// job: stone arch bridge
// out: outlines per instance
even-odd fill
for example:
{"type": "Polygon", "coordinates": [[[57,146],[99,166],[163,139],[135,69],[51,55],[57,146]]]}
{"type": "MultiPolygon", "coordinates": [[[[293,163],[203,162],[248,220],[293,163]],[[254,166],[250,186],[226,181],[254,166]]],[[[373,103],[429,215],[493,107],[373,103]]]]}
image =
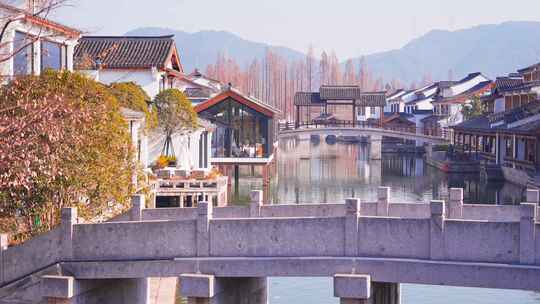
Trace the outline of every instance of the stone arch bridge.
{"type": "Polygon", "coordinates": [[[151,303],[149,277],[179,277],[181,293],[188,298],[188,303],[238,303],[261,304],[267,302],[266,278],[273,276],[334,276],[334,295],[344,303],[400,304],[399,283],[407,283],[529,290],[540,290],[540,225],[537,221],[537,211],[540,200],[538,190],[527,190],[527,202],[515,206],[493,205],[464,205],[462,189],[451,189],[449,201],[391,203],[389,188],[380,187],[377,202],[361,202],[357,199],[347,199],[345,204],[263,205],[261,191],[252,192],[252,203],[247,206],[214,207],[202,202],[195,208],[145,209],[143,196],[134,196],[132,209],[127,213],[105,223],[79,223],[75,208],[62,209],[62,222],[58,228],[15,247],[7,247],[5,234],[0,239],[0,303],[151,303]]]}
{"type": "Polygon", "coordinates": [[[284,139],[295,138],[299,140],[309,140],[314,136],[323,140],[329,137],[337,138],[340,137],[348,138],[355,137],[363,137],[369,140],[371,146],[370,155],[370,159],[381,159],[382,143],[382,137],[394,138],[412,141],[415,141],[417,146],[428,144],[432,145],[437,144],[449,144],[446,134],[434,135],[427,135],[418,130],[388,128],[377,126],[366,126],[362,125],[354,126],[345,126],[341,127],[333,126],[316,125],[312,124],[296,128],[290,125],[280,125],[280,129],[278,139],[284,139]]]}

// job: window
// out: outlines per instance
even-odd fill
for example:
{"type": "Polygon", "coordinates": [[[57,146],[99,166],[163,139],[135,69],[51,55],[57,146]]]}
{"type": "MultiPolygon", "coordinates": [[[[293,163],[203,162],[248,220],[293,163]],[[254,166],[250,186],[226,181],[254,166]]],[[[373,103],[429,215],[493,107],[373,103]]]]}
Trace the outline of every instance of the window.
{"type": "Polygon", "coordinates": [[[376,108],[375,107],[371,107],[371,114],[373,117],[376,113],[376,108]]]}
{"type": "Polygon", "coordinates": [[[30,36],[25,33],[20,32],[16,31],[13,44],[15,54],[13,58],[13,71],[14,75],[28,75],[33,73],[34,63],[33,53],[34,53],[32,40],[30,36]]]}
{"type": "Polygon", "coordinates": [[[67,65],[67,49],[65,45],[46,40],[41,40],[41,71],[48,69],[58,70],[65,69],[67,65]]]}

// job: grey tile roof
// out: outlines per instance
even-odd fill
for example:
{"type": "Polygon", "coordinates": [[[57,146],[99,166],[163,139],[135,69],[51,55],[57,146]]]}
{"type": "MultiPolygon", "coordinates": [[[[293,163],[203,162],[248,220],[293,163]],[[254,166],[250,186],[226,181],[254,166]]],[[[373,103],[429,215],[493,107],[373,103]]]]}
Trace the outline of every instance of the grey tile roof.
{"type": "Polygon", "coordinates": [[[189,98],[208,98],[212,95],[211,94],[209,91],[202,88],[187,88],[186,90],[185,88],[184,94],[189,98]]]}
{"type": "Polygon", "coordinates": [[[112,69],[135,68],[152,68],[150,67],[164,68],[165,64],[175,45],[172,34],[167,36],[144,37],[122,36],[113,37],[109,36],[86,36],[81,38],[75,49],[74,55],[75,69],[88,69],[88,59],[95,65],[90,68],[95,68],[96,61],[100,59],[102,67],[112,69]]]}
{"type": "Polygon", "coordinates": [[[323,105],[324,101],[320,98],[320,94],[316,92],[297,92],[295,95],[294,100],[294,104],[297,105],[303,106],[314,105],[323,105]]]}
{"type": "Polygon", "coordinates": [[[440,90],[444,89],[449,88],[457,83],[456,81],[440,81],[436,83],[436,84],[440,90]]]}
{"type": "Polygon", "coordinates": [[[520,126],[512,128],[510,128],[511,131],[524,132],[534,132],[540,129],[540,119],[535,121],[529,122],[520,126]]]}
{"type": "Polygon", "coordinates": [[[534,64],[525,68],[521,69],[518,70],[518,73],[524,73],[528,72],[533,71],[536,69],[540,68],[540,63],[535,63],[537,64],[534,64]]]}
{"type": "Polygon", "coordinates": [[[523,92],[523,91],[527,92],[531,90],[532,88],[536,87],[540,87],[540,81],[533,81],[531,82],[524,82],[520,84],[510,88],[508,88],[501,92],[505,93],[518,92],[523,92]]]}
{"type": "Polygon", "coordinates": [[[386,106],[386,97],[384,92],[375,92],[371,93],[365,92],[367,93],[362,93],[356,100],[355,102],[357,106],[382,107],[386,106]]]}
{"type": "Polygon", "coordinates": [[[358,86],[322,86],[320,89],[320,93],[314,92],[297,92],[295,95],[294,104],[302,106],[315,105],[323,105],[328,101],[354,101],[357,106],[382,107],[386,105],[386,92],[362,92],[358,86]]]}
{"type": "Polygon", "coordinates": [[[496,89],[500,92],[506,91],[507,90],[511,90],[522,85],[525,81],[521,78],[509,77],[497,77],[496,81],[495,82],[495,89],[496,89]]]}
{"type": "Polygon", "coordinates": [[[448,117],[449,116],[434,115],[430,115],[420,120],[424,123],[438,123],[439,121],[444,119],[448,117]]]}
{"type": "Polygon", "coordinates": [[[476,73],[471,73],[469,74],[465,77],[457,82],[456,84],[461,84],[469,81],[483,74],[479,72],[474,72],[476,73]]]}
{"type": "Polygon", "coordinates": [[[491,124],[490,121],[488,117],[484,115],[477,117],[467,120],[453,127],[453,128],[460,129],[471,129],[489,131],[492,129],[490,128],[491,124]]]}
{"type": "Polygon", "coordinates": [[[474,95],[479,94],[483,92],[485,92],[490,89],[491,84],[492,86],[492,81],[484,81],[479,83],[467,90],[457,95],[446,97],[439,96],[438,95],[434,102],[435,103],[454,102],[461,103],[459,102],[463,102],[467,99],[470,98],[474,95]]]}
{"type": "Polygon", "coordinates": [[[361,96],[362,92],[361,88],[358,86],[321,86],[320,93],[321,99],[326,100],[353,100],[357,99],[361,96]]]}

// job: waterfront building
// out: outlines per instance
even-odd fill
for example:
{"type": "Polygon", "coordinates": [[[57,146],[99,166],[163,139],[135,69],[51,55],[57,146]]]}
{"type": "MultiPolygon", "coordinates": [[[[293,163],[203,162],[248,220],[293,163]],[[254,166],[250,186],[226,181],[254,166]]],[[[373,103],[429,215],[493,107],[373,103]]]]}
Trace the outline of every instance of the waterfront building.
{"type": "MultiPolygon", "coordinates": [[[[142,87],[148,95],[152,98],[162,91],[171,88],[185,89],[187,80],[183,73],[183,69],[173,36],[147,36],[143,37],[131,36],[86,36],[81,38],[75,50],[75,68],[98,81],[108,85],[117,82],[132,82],[142,87]]],[[[172,141],[178,166],[187,169],[199,168],[208,169],[208,164],[199,160],[204,159],[205,151],[199,151],[200,141],[210,140],[212,129],[203,127],[189,134],[173,134],[172,141]]],[[[160,131],[148,133],[148,143],[142,143],[141,161],[144,167],[149,167],[161,154],[167,136],[160,131]]]]}
{"type": "Polygon", "coordinates": [[[409,92],[403,89],[399,89],[394,92],[387,95],[386,100],[387,100],[386,105],[384,108],[384,112],[387,113],[395,113],[404,112],[404,111],[401,106],[400,101],[400,97],[401,97],[409,92]]]}
{"type": "Polygon", "coordinates": [[[490,94],[483,97],[482,100],[485,104],[488,113],[497,113],[506,111],[514,108],[518,108],[530,102],[537,100],[540,90],[540,64],[536,64],[517,71],[517,73],[511,73],[507,76],[497,77],[495,84],[490,94]]]}
{"type": "Polygon", "coordinates": [[[40,9],[38,3],[34,1],[17,1],[12,5],[0,3],[0,28],[5,28],[0,47],[0,54],[15,54],[9,59],[0,61],[0,75],[2,82],[9,81],[12,77],[22,75],[39,75],[44,69],[65,70],[73,70],[73,56],[74,48],[81,34],[78,30],[39,16],[36,12],[40,9]]]}
{"type": "Polygon", "coordinates": [[[174,87],[175,82],[183,74],[183,70],[173,37],[174,36],[147,36],[143,37],[133,36],[82,36],[75,50],[75,68],[84,73],[105,84],[120,82],[133,82],[141,86],[151,98],[166,89],[174,87]]]}
{"type": "Polygon", "coordinates": [[[492,166],[490,171],[486,172],[489,178],[498,178],[497,171],[506,179],[519,185],[539,186],[537,172],[540,165],[540,151],[538,143],[540,136],[540,100],[536,100],[506,111],[488,115],[483,115],[461,123],[453,127],[455,131],[453,141],[458,151],[473,156],[478,156],[492,166]]]}
{"type": "MultiPolygon", "coordinates": [[[[161,91],[172,88],[182,91],[197,89],[203,86],[184,74],[183,69],[173,36],[86,36],[81,38],[75,50],[75,68],[95,79],[107,85],[118,82],[132,82],[142,87],[151,99],[161,91]]],[[[193,132],[173,133],[169,140],[163,131],[159,129],[145,132],[136,131],[138,159],[147,172],[157,177],[153,182],[153,186],[156,191],[156,203],[158,207],[191,206],[202,200],[212,200],[217,204],[226,205],[226,197],[223,197],[222,184],[218,175],[212,173],[212,166],[209,160],[211,151],[208,143],[212,141],[213,125],[200,119],[200,127],[193,132]],[[168,168],[156,168],[158,159],[166,153],[172,154],[175,160],[170,162],[168,168]],[[164,149],[169,145],[170,149],[164,149]]]]}
{"type": "Polygon", "coordinates": [[[385,128],[413,133],[417,132],[416,131],[416,125],[415,120],[413,114],[403,113],[387,113],[384,118],[384,122],[385,128]]]}
{"type": "MultiPolygon", "coordinates": [[[[210,163],[215,166],[219,166],[220,171],[231,177],[234,173],[235,187],[238,187],[239,173],[240,166],[250,166],[253,171],[255,166],[262,167],[263,186],[266,195],[268,191],[269,175],[269,166],[274,160],[275,149],[277,145],[276,130],[276,119],[280,111],[262,101],[238,91],[229,83],[221,93],[195,106],[195,110],[201,118],[207,120],[217,127],[211,141],[211,154],[210,163]]],[[[239,189],[234,189],[236,195],[239,189]]]]}
{"type": "Polygon", "coordinates": [[[515,88],[520,86],[524,83],[523,76],[514,73],[507,76],[497,77],[492,86],[491,91],[487,94],[481,96],[481,101],[483,102],[486,112],[491,114],[496,113],[503,112],[506,110],[505,93],[515,88]]]}
{"type": "Polygon", "coordinates": [[[433,109],[433,114],[422,119],[426,134],[437,135],[443,135],[449,139],[452,138],[451,132],[446,132],[447,129],[464,121],[462,110],[466,104],[470,104],[475,96],[480,97],[490,92],[493,83],[486,77],[480,73],[472,73],[461,80],[456,82],[439,82],[439,86],[437,92],[432,101],[433,109]]]}

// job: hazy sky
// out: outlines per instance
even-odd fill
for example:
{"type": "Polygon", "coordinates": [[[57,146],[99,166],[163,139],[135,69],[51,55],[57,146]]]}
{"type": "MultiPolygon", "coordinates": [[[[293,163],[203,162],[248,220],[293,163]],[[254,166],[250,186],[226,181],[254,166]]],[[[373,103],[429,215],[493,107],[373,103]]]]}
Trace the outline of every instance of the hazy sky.
{"type": "Polygon", "coordinates": [[[453,30],[470,27],[478,24],[499,23],[512,20],[540,21],[540,0],[360,0],[333,0],[329,1],[309,0],[71,0],[73,7],[65,8],[58,12],[55,19],[93,34],[119,35],[137,27],[152,26],[166,27],[190,32],[202,30],[226,30],[237,34],[245,39],[290,47],[304,52],[311,43],[317,49],[335,50],[340,58],[370,54],[375,52],[399,48],[409,41],[433,29],[446,29],[453,30]]]}

